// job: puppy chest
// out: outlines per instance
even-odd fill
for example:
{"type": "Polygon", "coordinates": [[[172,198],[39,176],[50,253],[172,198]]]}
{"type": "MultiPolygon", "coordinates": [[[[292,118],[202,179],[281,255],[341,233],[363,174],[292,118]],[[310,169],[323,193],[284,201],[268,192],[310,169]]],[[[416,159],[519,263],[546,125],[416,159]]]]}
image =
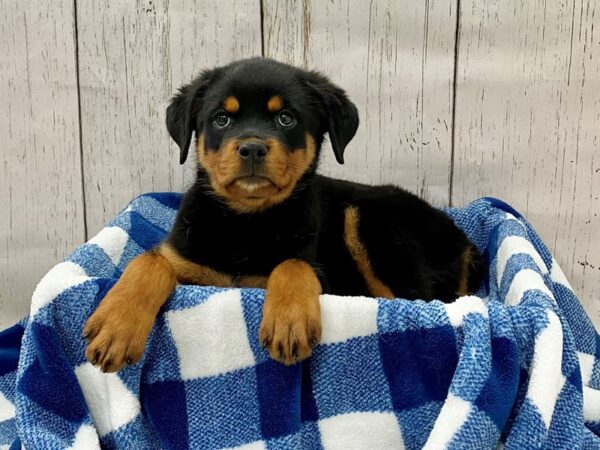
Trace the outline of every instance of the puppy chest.
{"type": "Polygon", "coordinates": [[[204,233],[200,236],[190,236],[191,256],[198,262],[235,276],[250,274],[268,275],[276,266],[287,259],[302,257],[310,260],[316,240],[316,233],[305,230],[297,230],[290,232],[265,228],[261,229],[248,227],[234,230],[223,228],[212,233],[204,233]]]}

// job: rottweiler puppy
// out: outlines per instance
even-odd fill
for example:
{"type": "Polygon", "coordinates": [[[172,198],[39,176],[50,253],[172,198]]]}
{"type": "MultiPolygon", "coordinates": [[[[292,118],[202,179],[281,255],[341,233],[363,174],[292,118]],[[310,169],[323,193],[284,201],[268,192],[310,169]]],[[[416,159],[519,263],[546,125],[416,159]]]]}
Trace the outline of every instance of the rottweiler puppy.
{"type": "Polygon", "coordinates": [[[203,72],[195,81],[182,87],[167,109],[167,130],[180,148],[180,162],[184,164],[194,134],[197,159],[197,179],[185,195],[170,234],[158,247],[135,258],[87,322],[83,335],[89,340],[86,357],[105,372],[112,372],[139,360],[157,314],[179,283],[220,286],[267,288],[259,339],[273,358],[288,365],[308,357],[321,335],[319,296],[323,292],[341,295],[365,295],[379,297],[450,301],[476,289],[481,279],[482,257],[460,229],[443,212],[396,186],[368,186],[316,175],[321,147],[327,133],[337,161],[343,164],[344,150],[356,132],[360,120],[355,106],[342,90],[322,75],[263,58],[252,58],[203,72]]]}

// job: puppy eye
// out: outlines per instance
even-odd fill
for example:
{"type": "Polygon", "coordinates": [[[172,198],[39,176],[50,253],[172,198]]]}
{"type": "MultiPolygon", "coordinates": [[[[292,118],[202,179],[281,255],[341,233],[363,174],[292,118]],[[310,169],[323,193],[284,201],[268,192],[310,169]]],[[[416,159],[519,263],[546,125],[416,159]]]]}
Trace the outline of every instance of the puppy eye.
{"type": "Polygon", "coordinates": [[[231,120],[229,116],[224,112],[219,112],[215,117],[213,123],[216,128],[224,128],[226,127],[230,124],[231,120]]]}
{"type": "Polygon", "coordinates": [[[295,123],[295,119],[291,112],[284,110],[279,113],[278,117],[278,121],[281,126],[286,127],[290,127],[294,125],[295,123]]]}

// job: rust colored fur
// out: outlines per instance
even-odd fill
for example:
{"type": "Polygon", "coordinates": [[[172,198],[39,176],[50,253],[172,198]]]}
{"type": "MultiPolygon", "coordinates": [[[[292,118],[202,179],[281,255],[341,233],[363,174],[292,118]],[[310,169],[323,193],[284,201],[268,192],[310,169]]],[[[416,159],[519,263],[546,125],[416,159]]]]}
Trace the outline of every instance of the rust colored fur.
{"type": "Polygon", "coordinates": [[[358,269],[365,281],[370,294],[375,297],[382,297],[390,299],[394,298],[393,292],[375,274],[373,270],[367,249],[360,238],[359,231],[360,215],[357,207],[349,207],[344,210],[345,217],[344,236],[344,240],[350,254],[354,260],[358,269]]]}
{"type": "Polygon", "coordinates": [[[169,262],[174,270],[179,283],[224,287],[264,288],[267,286],[267,277],[258,275],[247,275],[238,277],[218,271],[207,266],[192,262],[183,257],[167,243],[163,243],[160,247],[160,252],[169,262]]]}
{"type": "Polygon", "coordinates": [[[170,264],[179,282],[185,284],[211,285],[221,287],[228,287],[233,286],[233,277],[215,270],[209,267],[194,263],[182,257],[169,245],[165,243],[160,246],[160,253],[170,264]]]}
{"type": "Polygon", "coordinates": [[[168,260],[157,251],[143,253],[131,261],[119,280],[106,296],[85,325],[84,334],[90,341],[85,354],[88,360],[97,365],[105,372],[116,372],[126,364],[136,362],[141,356],[158,311],[175,289],[176,285],[176,274],[168,260]]]}
{"type": "Polygon", "coordinates": [[[272,96],[267,103],[267,107],[270,112],[276,112],[280,111],[283,107],[283,99],[279,96],[272,96]]]}
{"type": "Polygon", "coordinates": [[[264,276],[256,275],[245,275],[247,276],[242,276],[238,278],[234,279],[234,285],[237,287],[253,288],[257,288],[266,289],[267,287],[268,278],[264,276]]]}
{"type": "Polygon", "coordinates": [[[244,142],[252,141],[249,139],[231,139],[224,142],[217,152],[204,147],[204,138],[201,134],[197,141],[197,151],[199,162],[209,175],[212,189],[225,200],[232,209],[242,213],[250,213],[262,211],[287,199],[293,191],[298,181],[315,161],[316,153],[316,147],[314,139],[310,134],[306,133],[305,138],[305,147],[290,152],[283,143],[275,139],[266,139],[269,150],[265,163],[265,173],[269,178],[269,182],[264,186],[250,192],[244,188],[243,183],[237,178],[240,171],[240,160],[237,154],[237,148],[244,142]]]}
{"type": "Polygon", "coordinates": [[[259,338],[261,343],[269,350],[271,357],[289,365],[306,358],[312,353],[312,347],[320,340],[321,328],[319,297],[321,293],[321,285],[312,267],[304,261],[296,259],[290,259],[282,263],[275,268],[269,277],[267,285],[267,294],[263,310],[263,319],[261,324],[259,338]]]}
{"type": "Polygon", "coordinates": [[[85,353],[88,360],[97,365],[105,372],[116,372],[125,365],[137,362],[143,353],[144,347],[158,311],[173,292],[177,283],[219,286],[220,287],[267,288],[267,277],[256,275],[249,275],[236,278],[208,267],[191,262],[181,257],[168,243],[164,243],[156,250],[145,252],[130,262],[120,279],[105,297],[84,328],[84,336],[91,341],[85,353]]]}
{"type": "Polygon", "coordinates": [[[223,108],[228,112],[234,114],[238,112],[240,108],[240,106],[239,102],[237,98],[233,96],[229,96],[224,100],[223,104],[223,108]]]}

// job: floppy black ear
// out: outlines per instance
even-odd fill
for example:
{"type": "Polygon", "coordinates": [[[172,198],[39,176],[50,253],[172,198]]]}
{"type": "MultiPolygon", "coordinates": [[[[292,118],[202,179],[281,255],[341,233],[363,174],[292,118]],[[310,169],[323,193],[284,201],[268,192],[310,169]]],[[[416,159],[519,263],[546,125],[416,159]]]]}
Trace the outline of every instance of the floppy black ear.
{"type": "Polygon", "coordinates": [[[178,93],[172,99],[170,104],[167,109],[166,118],[166,122],[167,128],[171,136],[180,148],[180,164],[184,163],[187,157],[192,136],[197,120],[197,115],[200,109],[201,102],[205,92],[210,83],[214,79],[215,70],[204,72],[191,83],[180,88],[178,93]]]}
{"type": "Polygon", "coordinates": [[[327,121],[327,130],[329,137],[337,162],[343,165],[344,161],[344,152],[345,148],[355,135],[359,124],[359,115],[356,107],[349,99],[344,91],[332,83],[324,76],[315,72],[310,72],[306,78],[306,84],[313,91],[321,105],[327,121]]]}

